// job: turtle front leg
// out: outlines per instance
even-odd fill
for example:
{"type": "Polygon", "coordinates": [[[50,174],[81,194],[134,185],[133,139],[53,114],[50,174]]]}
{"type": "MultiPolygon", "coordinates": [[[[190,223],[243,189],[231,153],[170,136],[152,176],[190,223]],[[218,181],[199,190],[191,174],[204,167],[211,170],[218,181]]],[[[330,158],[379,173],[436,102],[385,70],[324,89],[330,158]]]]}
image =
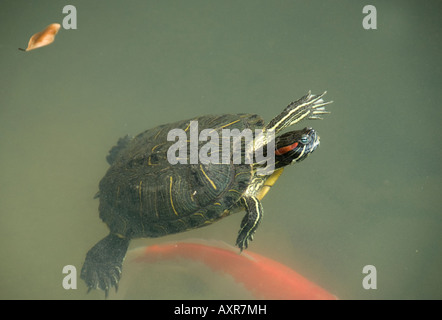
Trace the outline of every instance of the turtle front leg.
{"type": "Polygon", "coordinates": [[[263,213],[263,207],[260,201],[256,197],[252,196],[246,196],[242,198],[246,213],[241,223],[240,228],[236,242],[236,244],[240,249],[241,251],[248,248],[248,243],[253,240],[253,236],[262,219],[263,213]]]}
{"type": "Polygon", "coordinates": [[[285,128],[293,125],[306,118],[309,119],[322,119],[321,115],[330,113],[325,110],[325,106],[333,102],[332,101],[324,102],[323,97],[326,93],[326,92],[319,95],[314,95],[309,91],[307,94],[298,100],[291,103],[284,109],[282,113],[277,116],[266,125],[265,129],[269,131],[275,131],[276,134],[285,128]]]}

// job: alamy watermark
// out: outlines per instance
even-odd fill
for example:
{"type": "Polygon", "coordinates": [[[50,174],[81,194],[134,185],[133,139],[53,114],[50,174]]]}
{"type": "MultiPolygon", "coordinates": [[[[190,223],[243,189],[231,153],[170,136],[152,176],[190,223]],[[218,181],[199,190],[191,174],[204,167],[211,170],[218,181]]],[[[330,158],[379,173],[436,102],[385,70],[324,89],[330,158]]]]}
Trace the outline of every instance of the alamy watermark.
{"type": "Polygon", "coordinates": [[[185,130],[176,128],[169,131],[167,137],[167,141],[176,141],[169,148],[167,152],[167,158],[170,165],[183,164],[259,164],[255,172],[259,175],[266,175],[270,174],[274,171],[275,163],[275,134],[273,130],[267,130],[257,129],[253,130],[246,128],[241,131],[238,129],[221,129],[221,135],[214,129],[204,129],[199,132],[198,127],[198,121],[190,121],[188,133],[185,130]],[[200,142],[207,142],[205,143],[200,146],[200,142]]]}
{"type": "Polygon", "coordinates": [[[365,265],[363,268],[362,273],[367,275],[363,278],[362,282],[362,286],[365,290],[376,289],[377,289],[377,270],[375,266],[373,265],[365,265]]]}
{"type": "Polygon", "coordinates": [[[376,30],[377,28],[377,11],[375,6],[373,5],[366,5],[365,7],[364,5],[362,12],[367,15],[363,17],[362,25],[365,30],[369,30],[371,29],[376,30]]]}

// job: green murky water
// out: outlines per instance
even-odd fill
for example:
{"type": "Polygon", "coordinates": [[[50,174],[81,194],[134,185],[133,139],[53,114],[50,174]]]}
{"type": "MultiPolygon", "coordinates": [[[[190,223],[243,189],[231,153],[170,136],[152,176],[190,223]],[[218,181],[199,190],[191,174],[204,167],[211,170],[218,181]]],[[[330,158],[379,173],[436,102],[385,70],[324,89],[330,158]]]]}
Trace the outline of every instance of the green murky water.
{"type": "MultiPolygon", "coordinates": [[[[25,53],[16,49],[26,45],[30,36],[52,22],[62,23],[64,4],[54,0],[39,1],[3,0],[0,4],[1,41],[0,46],[0,299],[67,299],[102,298],[102,292],[86,293],[86,286],[79,279],[77,291],[62,289],[62,266],[73,265],[80,269],[87,250],[108,232],[98,217],[98,202],[93,197],[108,166],[104,157],[120,136],[137,133],[160,124],[204,114],[221,113],[259,113],[269,121],[291,101],[311,90],[316,93],[328,90],[327,98],[335,101],[326,120],[308,123],[321,135],[321,146],[308,160],[289,168],[264,200],[265,216],[250,249],[284,263],[343,299],[441,299],[442,295],[440,271],[442,266],[441,135],[441,3],[437,1],[370,1],[377,9],[377,30],[365,30],[362,26],[364,1],[358,1],[105,1],[74,1],[77,12],[77,30],[60,30],[54,45],[25,53]],[[365,290],[362,286],[362,267],[373,264],[377,270],[377,290],[365,290]]],[[[249,293],[227,276],[212,273],[200,265],[189,263],[179,266],[148,266],[137,288],[129,288],[127,297],[156,299],[176,298],[250,298],[249,293]]],[[[209,227],[165,238],[132,241],[131,247],[191,238],[212,238],[233,244],[243,214],[237,214],[209,227]]],[[[127,272],[126,280],[138,276],[127,272]]]]}

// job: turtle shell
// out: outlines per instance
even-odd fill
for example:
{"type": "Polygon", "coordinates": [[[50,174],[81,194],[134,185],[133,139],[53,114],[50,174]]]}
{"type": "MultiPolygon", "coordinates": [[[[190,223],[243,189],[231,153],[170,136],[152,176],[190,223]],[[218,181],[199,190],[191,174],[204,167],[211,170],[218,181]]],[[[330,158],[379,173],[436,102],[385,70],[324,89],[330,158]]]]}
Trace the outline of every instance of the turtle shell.
{"type": "MultiPolygon", "coordinates": [[[[167,140],[168,132],[173,129],[181,129],[188,133],[191,120],[198,122],[198,133],[209,128],[217,131],[221,138],[221,129],[255,129],[264,127],[264,120],[257,115],[245,114],[229,114],[217,116],[204,116],[159,126],[141,133],[132,139],[128,138],[120,139],[116,147],[112,148],[107,159],[111,165],[99,185],[99,194],[100,201],[99,210],[101,219],[107,224],[112,232],[121,236],[130,238],[147,237],[157,237],[180,232],[209,224],[227,215],[237,206],[240,199],[250,183],[253,173],[251,164],[233,164],[232,160],[226,164],[189,164],[170,164],[167,158],[168,149],[176,142],[167,140]]],[[[199,142],[199,148],[207,141],[199,142]]],[[[189,151],[187,157],[189,161],[189,151]]]]}

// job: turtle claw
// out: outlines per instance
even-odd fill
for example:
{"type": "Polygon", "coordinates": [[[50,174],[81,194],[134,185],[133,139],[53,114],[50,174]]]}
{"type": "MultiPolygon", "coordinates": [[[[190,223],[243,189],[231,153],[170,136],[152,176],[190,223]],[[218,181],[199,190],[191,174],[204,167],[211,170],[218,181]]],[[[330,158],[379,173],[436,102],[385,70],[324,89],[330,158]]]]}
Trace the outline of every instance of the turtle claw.
{"type": "Polygon", "coordinates": [[[236,242],[236,246],[238,246],[240,250],[241,253],[243,250],[248,248],[248,239],[244,237],[240,234],[238,237],[236,242]]]}
{"type": "Polygon", "coordinates": [[[109,290],[114,286],[117,293],[118,288],[118,284],[121,276],[121,266],[112,266],[108,263],[93,263],[89,262],[84,264],[81,273],[81,278],[85,281],[88,288],[88,293],[93,289],[102,289],[105,293],[105,297],[108,298],[109,290]]]}

